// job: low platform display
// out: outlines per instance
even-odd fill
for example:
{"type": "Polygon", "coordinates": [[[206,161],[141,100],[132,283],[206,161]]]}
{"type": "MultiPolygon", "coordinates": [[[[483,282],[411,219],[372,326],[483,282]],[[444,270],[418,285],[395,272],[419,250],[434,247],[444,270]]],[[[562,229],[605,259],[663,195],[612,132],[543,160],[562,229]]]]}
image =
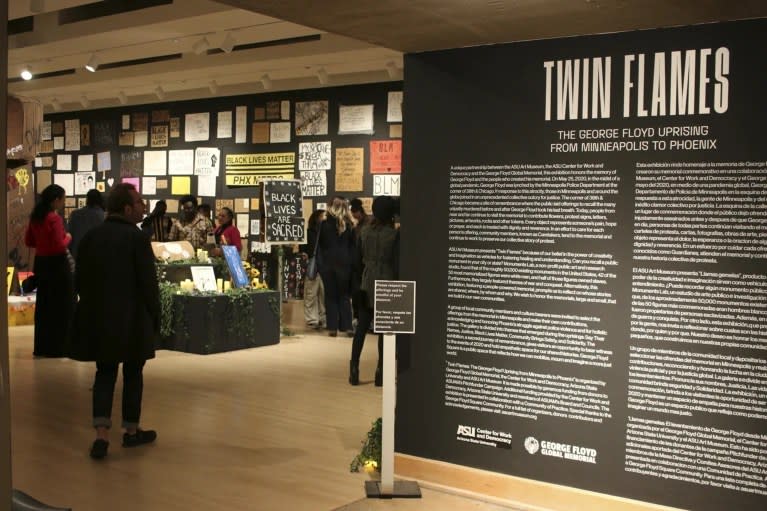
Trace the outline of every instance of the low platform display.
{"type": "Polygon", "coordinates": [[[162,345],[157,348],[200,354],[210,354],[270,345],[279,343],[280,331],[280,312],[279,293],[275,291],[244,289],[235,289],[225,293],[205,294],[174,294],[171,301],[163,310],[162,345]]]}

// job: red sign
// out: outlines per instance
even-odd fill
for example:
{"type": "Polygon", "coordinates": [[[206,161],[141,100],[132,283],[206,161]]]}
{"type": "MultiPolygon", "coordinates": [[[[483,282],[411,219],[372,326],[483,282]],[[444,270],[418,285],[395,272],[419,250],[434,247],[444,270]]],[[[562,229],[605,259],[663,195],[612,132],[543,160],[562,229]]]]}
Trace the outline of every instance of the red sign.
{"type": "Polygon", "coordinates": [[[372,174],[381,173],[386,173],[397,174],[401,173],[401,164],[402,140],[380,140],[380,141],[370,141],[370,171],[372,174]]]}

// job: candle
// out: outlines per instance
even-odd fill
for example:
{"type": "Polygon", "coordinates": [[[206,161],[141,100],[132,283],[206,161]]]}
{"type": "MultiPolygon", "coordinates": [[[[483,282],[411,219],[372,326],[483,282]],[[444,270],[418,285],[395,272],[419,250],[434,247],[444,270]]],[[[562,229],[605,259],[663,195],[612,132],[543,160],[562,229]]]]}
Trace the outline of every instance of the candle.
{"type": "Polygon", "coordinates": [[[231,282],[227,280],[228,281],[224,281],[223,285],[224,285],[223,289],[225,290],[223,291],[229,291],[231,288],[231,282]]]}
{"type": "Polygon", "coordinates": [[[223,279],[221,278],[217,278],[219,279],[216,279],[217,290],[218,292],[222,292],[223,290],[223,279]]]}

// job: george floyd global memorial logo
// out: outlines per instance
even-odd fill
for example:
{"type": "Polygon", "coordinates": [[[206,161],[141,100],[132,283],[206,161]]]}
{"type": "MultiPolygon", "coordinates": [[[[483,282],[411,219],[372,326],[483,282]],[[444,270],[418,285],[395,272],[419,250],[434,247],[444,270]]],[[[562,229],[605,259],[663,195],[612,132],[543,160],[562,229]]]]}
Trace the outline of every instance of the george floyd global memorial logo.
{"type": "Polygon", "coordinates": [[[525,448],[529,454],[533,455],[537,453],[540,445],[538,440],[531,436],[525,439],[524,444],[525,448]]]}

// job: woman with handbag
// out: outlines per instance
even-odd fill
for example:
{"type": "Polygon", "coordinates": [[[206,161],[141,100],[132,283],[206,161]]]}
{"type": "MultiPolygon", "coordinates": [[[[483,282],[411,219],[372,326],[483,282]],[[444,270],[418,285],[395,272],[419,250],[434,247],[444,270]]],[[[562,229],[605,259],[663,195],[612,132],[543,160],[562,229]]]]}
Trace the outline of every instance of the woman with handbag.
{"type": "Polygon", "coordinates": [[[304,280],[304,313],[307,326],[318,329],[326,327],[326,316],[324,300],[324,287],[318,271],[319,266],[318,249],[321,223],[325,220],[325,210],[314,210],[307,222],[307,244],[301,247],[304,257],[308,259],[307,266],[307,273],[304,280]]]}
{"type": "Polygon", "coordinates": [[[40,357],[64,357],[66,341],[74,306],[73,275],[70,265],[67,247],[71,240],[71,235],[65,231],[63,220],[59,213],[63,208],[65,200],[65,191],[60,185],[52,184],[44,189],[30,216],[30,222],[25,235],[25,244],[35,250],[33,271],[37,281],[37,290],[34,323],[34,342],[33,355],[40,357]]]}

